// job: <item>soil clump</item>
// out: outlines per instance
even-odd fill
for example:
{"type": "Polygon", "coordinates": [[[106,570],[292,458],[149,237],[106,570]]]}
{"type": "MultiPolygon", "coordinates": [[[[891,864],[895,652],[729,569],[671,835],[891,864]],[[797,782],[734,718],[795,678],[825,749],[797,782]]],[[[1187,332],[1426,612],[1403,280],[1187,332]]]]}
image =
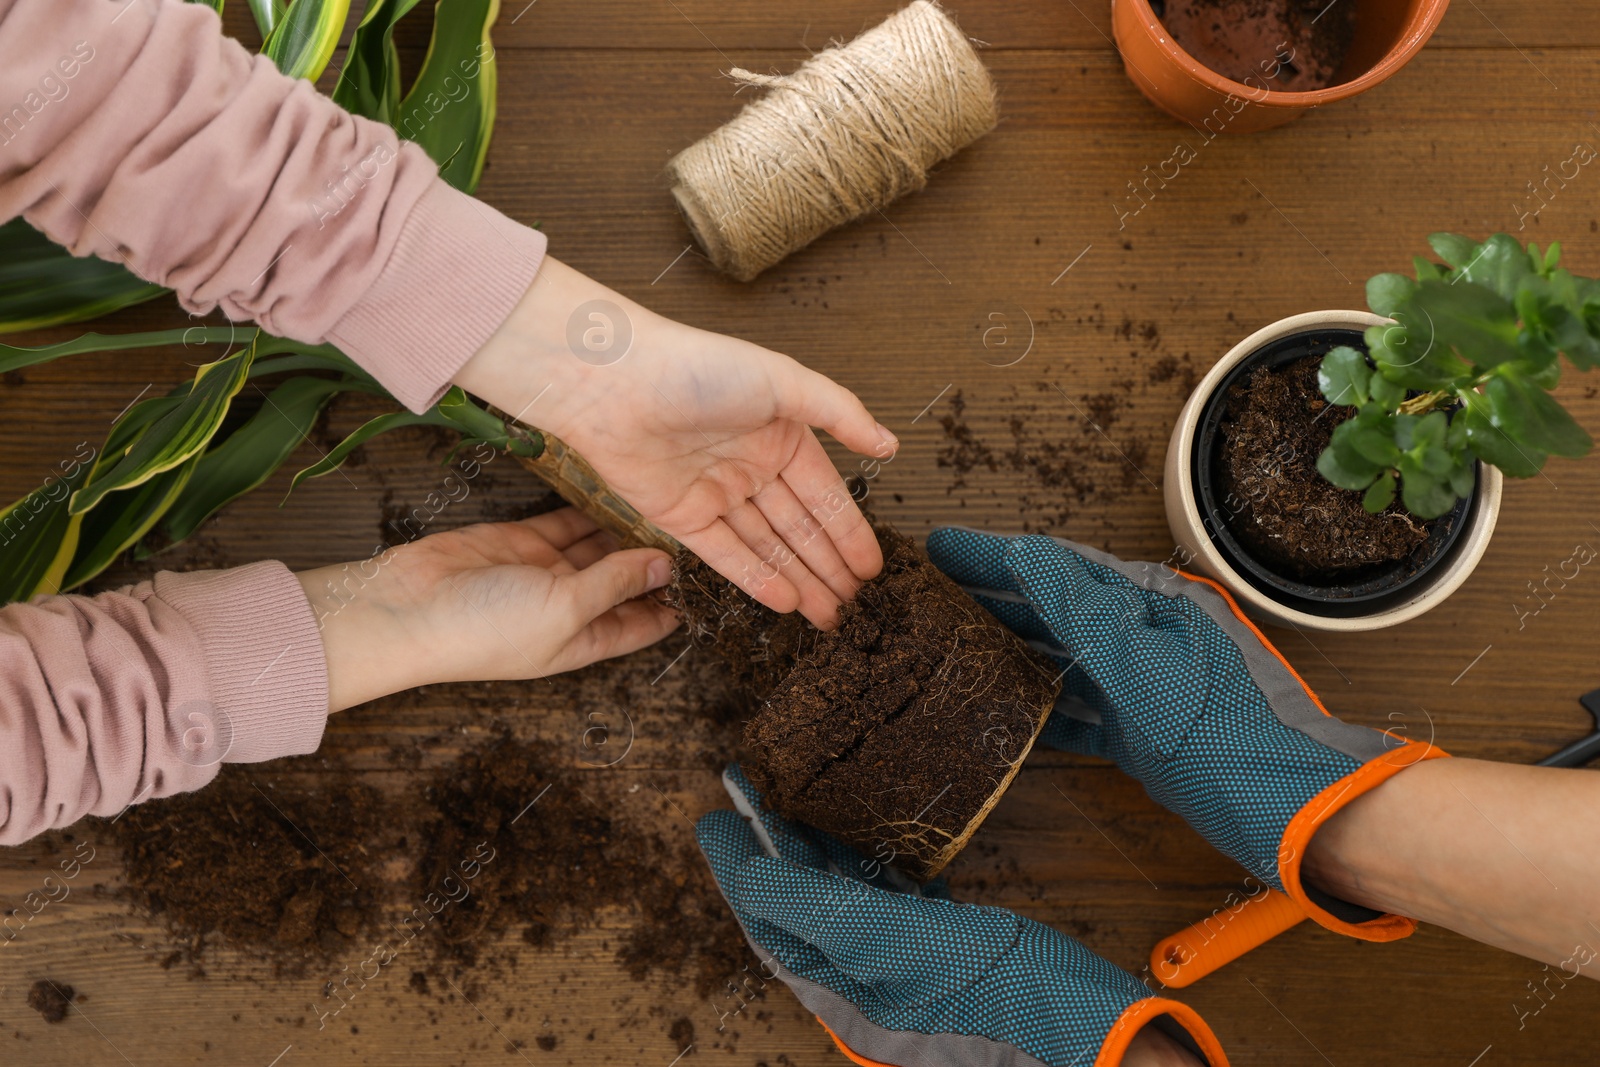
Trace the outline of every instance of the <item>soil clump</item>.
{"type": "Polygon", "coordinates": [[[746,772],[774,810],[825,831],[921,881],[933,877],[965,843],[1028,752],[1060,689],[1053,664],[1031,650],[938,570],[911,539],[880,526],[886,566],[842,611],[840,627],[811,639],[794,668],[745,727],[746,772]]]}
{"type": "Polygon", "coordinates": [[[39,979],[29,988],[26,999],[29,1007],[38,1012],[47,1023],[58,1023],[64,1021],[76,994],[73,986],[47,979],[39,979]]]}

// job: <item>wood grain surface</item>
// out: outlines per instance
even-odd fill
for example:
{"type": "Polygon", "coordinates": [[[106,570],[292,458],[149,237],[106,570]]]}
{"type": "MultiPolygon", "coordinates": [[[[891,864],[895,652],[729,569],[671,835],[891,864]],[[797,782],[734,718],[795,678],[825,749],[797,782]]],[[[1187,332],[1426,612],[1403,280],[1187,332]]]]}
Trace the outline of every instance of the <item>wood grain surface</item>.
{"type": "MultiPolygon", "coordinates": [[[[501,65],[498,129],[480,195],[518,220],[543,225],[555,255],[662,313],[780,349],[855,389],[905,446],[871,486],[876,513],[917,535],[941,523],[1049,531],[1141,559],[1171,552],[1158,489],[1167,433],[1191,379],[1245,334],[1287,313],[1363,304],[1361,282],[1372,272],[1403,268],[1433,230],[1517,231],[1533,180],[1600,135],[1600,18],[1582,1],[1457,0],[1430,46],[1390,83],[1277,131],[1205,143],[1146,104],[1121,73],[1104,0],[1012,0],[951,6],[966,31],[981,41],[1002,95],[1000,128],[936,172],[925,191],[817,242],[747,286],[719,277],[696,251],[666,189],[665,160],[738,110],[727,68],[789,69],[830,40],[850,38],[894,9],[894,0],[506,0],[496,35],[501,65]],[[1196,156],[1139,214],[1124,218],[1128,187],[1182,144],[1196,156]],[[949,465],[955,397],[983,454],[965,474],[949,465]]],[[[415,998],[401,969],[382,974],[339,1026],[318,1030],[312,1012],[323,979],[280,980],[250,958],[217,953],[203,980],[156,965],[159,928],[86,884],[0,950],[0,1063],[45,1065],[178,1064],[833,1064],[844,1062],[793,998],[777,988],[719,1032],[717,1009],[669,979],[633,983],[606,947],[624,915],[574,937],[468,1000],[415,998]],[[48,974],[90,995],[64,1024],[48,1025],[22,1003],[26,986],[48,974]],[[667,1030],[682,1015],[699,1035],[687,1056],[667,1030]]],[[[1271,635],[1338,714],[1427,735],[1456,754],[1529,763],[1587,730],[1577,695],[1600,684],[1600,577],[1582,571],[1536,614],[1528,585],[1600,534],[1600,462],[1553,460],[1542,476],[1512,484],[1490,552],[1465,588],[1426,618],[1373,636],[1271,635]]],[[[1394,946],[1357,944],[1305,924],[1181,994],[1204,1013],[1239,1066],[1594,1064],[1599,987],[1572,983],[1526,1018],[1541,966],[1430,928],[1394,946]]],[[[1244,876],[1117,771],[1094,761],[1051,752],[1035,755],[951,876],[958,892],[1050,923],[1136,971],[1155,940],[1220,907],[1244,876]]],[[[248,497],[156,564],[180,569],[279,558],[295,568],[366,556],[382,536],[382,507],[420,501],[442,476],[424,435],[400,435],[368,448],[366,463],[302,487],[280,508],[286,476],[248,497]]],[[[0,384],[0,496],[20,496],[141,393],[190,373],[181,350],[67,359],[0,384]]],[[[553,738],[572,740],[587,710],[567,686],[442,686],[338,716],[328,742],[381,778],[380,751],[395,738],[485,724],[461,710],[470,696],[553,738]]],[[[639,808],[673,835],[721,799],[709,756],[671,716],[637,722],[638,749],[610,773],[659,786],[639,808]]],[[[1563,242],[1572,269],[1600,273],[1600,171],[1585,169],[1527,224],[1522,236],[1563,242]]],[[[505,517],[543,493],[507,461],[449,521],[505,517]]],[[[54,862],[30,847],[0,853],[0,905],[15,906],[54,862]]],[[[684,647],[677,638],[604,671],[641,691],[684,647]]],[[[1599,379],[1570,374],[1559,395],[1587,427],[1600,428],[1599,379]]],[[[113,316],[102,329],[157,328],[187,321],[168,300],[113,316]]],[[[118,860],[107,848],[85,877],[114,890],[118,860]]],[[[346,429],[371,412],[358,401],[337,407],[334,425],[346,429]]],[[[254,44],[243,3],[229,5],[229,30],[254,44]]],[[[408,27],[401,50],[415,62],[427,37],[408,27]]]]}

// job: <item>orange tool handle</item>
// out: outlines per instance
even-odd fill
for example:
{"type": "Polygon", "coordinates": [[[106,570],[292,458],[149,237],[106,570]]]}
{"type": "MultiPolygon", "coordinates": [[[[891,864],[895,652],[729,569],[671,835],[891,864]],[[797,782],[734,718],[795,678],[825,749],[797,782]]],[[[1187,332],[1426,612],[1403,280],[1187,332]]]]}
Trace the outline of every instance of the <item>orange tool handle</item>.
{"type": "Polygon", "coordinates": [[[1234,908],[1221,910],[1158,943],[1151,952],[1150,963],[1153,974],[1168,987],[1183,988],[1258,947],[1307,918],[1303,909],[1285,894],[1269,889],[1254,897],[1248,897],[1234,908]]]}

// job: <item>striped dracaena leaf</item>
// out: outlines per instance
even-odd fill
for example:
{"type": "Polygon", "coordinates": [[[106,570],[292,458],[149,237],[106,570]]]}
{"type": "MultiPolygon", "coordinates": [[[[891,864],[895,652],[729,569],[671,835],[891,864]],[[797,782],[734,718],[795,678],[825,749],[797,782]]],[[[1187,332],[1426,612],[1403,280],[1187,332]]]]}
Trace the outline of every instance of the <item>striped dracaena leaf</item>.
{"type": "Polygon", "coordinates": [[[334,396],[353,387],[348,381],[298,376],[282,383],[265,396],[262,406],[250,419],[200,458],[194,474],[164,518],[161,530],[172,543],[183,540],[219,509],[265,482],[308,436],[321,411],[334,396]]]}
{"type": "Polygon", "coordinates": [[[372,0],[354,33],[338,83],[333,93],[333,99],[352,113],[384,123],[392,123],[401,98],[401,85],[398,53],[393,41],[393,31],[396,24],[418,4],[419,0],[372,0]]]}
{"type": "Polygon", "coordinates": [[[75,588],[99,574],[148,532],[180,495],[196,470],[200,457],[196,457],[128,489],[106,494],[92,510],[76,517],[81,520],[76,547],[61,584],[63,590],[75,588]]]}
{"type": "Polygon", "coordinates": [[[82,321],[154,298],[168,291],[134,276],[125,267],[93,257],[75,257],[18,217],[0,226],[0,334],[16,332],[82,321]]]}
{"type": "Polygon", "coordinates": [[[355,449],[386,432],[410,426],[451,426],[450,422],[435,409],[417,415],[409,411],[396,411],[375,417],[356,429],[317,462],[297,472],[291,482],[290,493],[306,480],[328,474],[338,469],[355,449]]]}
{"type": "Polygon", "coordinates": [[[72,461],[72,467],[45,479],[44,484],[0,512],[0,603],[27,600],[38,593],[58,593],[77,544],[82,516],[70,514],[68,504],[74,491],[88,478],[92,456],[82,462],[72,461]]]}
{"type": "Polygon", "coordinates": [[[76,515],[90,510],[109,492],[131,488],[182,464],[200,453],[220,427],[232,400],[245,382],[254,353],[253,343],[201,367],[178,402],[151,419],[123,448],[106,451],[87,484],[74,493],[69,509],[76,515]]]}
{"type": "Polygon", "coordinates": [[[423,67],[391,122],[401,137],[419,143],[440,166],[440,176],[457,188],[471,193],[480,179],[496,114],[497,72],[490,32],[499,11],[499,0],[440,0],[436,6],[433,34],[423,67]]]}
{"type": "Polygon", "coordinates": [[[249,9],[263,38],[270,36],[273,30],[284,15],[287,5],[284,0],[248,0],[249,9]]]}
{"type": "Polygon", "coordinates": [[[262,50],[285,75],[314,82],[323,72],[332,56],[348,16],[349,0],[293,0],[266,38],[262,50]]]}
{"type": "Polygon", "coordinates": [[[40,364],[71,355],[177,345],[230,344],[249,340],[255,332],[254,327],[191,327],[182,329],[122,334],[88,333],[64,342],[36,347],[22,347],[0,344],[0,373],[40,364]]]}
{"type": "Polygon", "coordinates": [[[391,430],[412,426],[440,426],[463,434],[462,446],[481,442],[522,455],[538,456],[543,440],[536,434],[511,435],[505,422],[476,404],[458,386],[451,386],[435,406],[420,415],[401,410],[376,417],[355,430],[316,463],[297,472],[291,485],[291,492],[305,480],[325,475],[336,470],[356,448],[391,430]]]}

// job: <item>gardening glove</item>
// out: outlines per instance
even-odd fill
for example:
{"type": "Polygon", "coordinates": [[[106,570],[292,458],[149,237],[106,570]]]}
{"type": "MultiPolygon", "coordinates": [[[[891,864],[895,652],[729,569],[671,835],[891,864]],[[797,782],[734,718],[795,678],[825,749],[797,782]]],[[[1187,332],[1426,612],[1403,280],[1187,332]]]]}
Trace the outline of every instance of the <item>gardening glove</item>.
{"type": "Polygon", "coordinates": [[[758,793],[735,764],[723,777],[737,811],[713,811],[697,823],[698,840],[721,890],[760,959],[763,976],[781,978],[822,1024],[848,1058],[862,1065],[988,1065],[992,1067],[1115,1067],[1137,1032],[1154,1024],[1214,1067],[1225,1067],[1227,1061],[1213,1034],[1193,1010],[1178,1002],[1154,997],[1139,980],[1061,933],[1008,911],[896,890],[896,873],[827,837],[786,821],[765,808],[758,793]]]}
{"type": "Polygon", "coordinates": [[[941,528],[929,535],[927,549],[934,563],[1032,646],[1053,656],[1064,669],[1063,694],[1040,739],[1047,745],[1110,759],[1144,784],[1149,794],[1261,880],[1288,895],[1322,926],[1365,940],[1386,941],[1410,935],[1415,920],[1376,912],[1332,897],[1302,881],[1301,866],[1312,836],[1325,821],[1350,802],[1415,763],[1446,754],[1433,746],[1335,719],[1220,585],[1160,564],[1122,561],[1095,549],[1039,535],[1011,538],[960,528],[941,528]]]}

